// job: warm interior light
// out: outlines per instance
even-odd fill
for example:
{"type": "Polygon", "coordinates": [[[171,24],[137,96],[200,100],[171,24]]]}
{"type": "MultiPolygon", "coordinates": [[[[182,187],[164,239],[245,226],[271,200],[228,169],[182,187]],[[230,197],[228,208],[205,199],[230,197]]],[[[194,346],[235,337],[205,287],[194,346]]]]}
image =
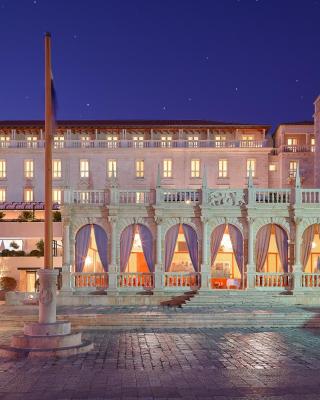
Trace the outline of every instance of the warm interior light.
{"type": "Polygon", "coordinates": [[[232,251],[232,245],[231,240],[229,234],[224,234],[221,242],[221,245],[225,251],[232,251]]]}
{"type": "Polygon", "coordinates": [[[316,246],[317,246],[315,242],[313,240],[312,245],[312,249],[316,248],[316,246]]]}
{"type": "Polygon", "coordinates": [[[87,256],[85,260],[85,265],[88,266],[92,264],[92,258],[89,256],[87,256]]]}
{"type": "Polygon", "coordinates": [[[191,203],[190,200],[186,200],[185,203],[188,205],[191,203]]]}

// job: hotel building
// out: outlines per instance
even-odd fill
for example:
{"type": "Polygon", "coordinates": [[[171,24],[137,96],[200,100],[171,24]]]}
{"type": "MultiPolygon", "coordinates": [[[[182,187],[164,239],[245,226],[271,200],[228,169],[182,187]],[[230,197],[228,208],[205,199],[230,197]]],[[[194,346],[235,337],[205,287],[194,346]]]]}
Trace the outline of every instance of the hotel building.
{"type": "MultiPolygon", "coordinates": [[[[54,242],[54,266],[61,271],[59,283],[61,290],[75,293],[105,288],[112,293],[150,289],[161,292],[200,288],[204,290],[312,290],[320,287],[320,165],[320,124],[320,97],[315,101],[314,121],[280,124],[272,135],[268,125],[232,124],[210,121],[59,121],[53,144],[53,198],[55,203],[54,242]]],[[[16,277],[20,292],[34,292],[37,286],[37,269],[43,266],[41,243],[44,233],[43,219],[44,183],[44,123],[40,121],[0,121],[0,128],[0,255],[0,275],[16,277]]]]}

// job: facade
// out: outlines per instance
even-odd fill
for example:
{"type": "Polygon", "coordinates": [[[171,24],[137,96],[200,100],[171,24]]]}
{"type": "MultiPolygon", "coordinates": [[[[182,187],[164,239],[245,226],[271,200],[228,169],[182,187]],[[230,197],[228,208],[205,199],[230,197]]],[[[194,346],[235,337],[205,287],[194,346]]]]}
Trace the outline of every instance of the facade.
{"type": "MultiPolygon", "coordinates": [[[[242,290],[312,290],[320,287],[320,163],[320,97],[315,102],[314,121],[279,125],[272,137],[269,126],[219,123],[207,121],[61,121],[58,125],[53,147],[53,198],[61,214],[54,223],[54,266],[62,270],[62,290],[75,292],[103,288],[116,292],[153,288],[158,291],[176,291],[188,288],[242,290]]],[[[37,270],[43,264],[39,242],[43,236],[44,166],[43,121],[1,121],[0,126],[0,207],[2,211],[0,246],[0,275],[16,277],[21,291],[33,292],[36,288],[37,270]]]]}

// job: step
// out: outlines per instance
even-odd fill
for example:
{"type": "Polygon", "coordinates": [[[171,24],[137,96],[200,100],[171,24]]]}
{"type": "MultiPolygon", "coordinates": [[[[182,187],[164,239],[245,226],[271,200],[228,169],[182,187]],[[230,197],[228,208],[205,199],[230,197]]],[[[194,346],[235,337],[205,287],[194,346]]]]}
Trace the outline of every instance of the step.
{"type": "Polygon", "coordinates": [[[79,332],[77,333],[72,333],[64,335],[37,336],[23,335],[20,334],[12,336],[11,343],[12,347],[17,348],[23,349],[27,348],[34,349],[41,349],[62,348],[74,346],[79,346],[81,343],[81,333],[79,332]]]}

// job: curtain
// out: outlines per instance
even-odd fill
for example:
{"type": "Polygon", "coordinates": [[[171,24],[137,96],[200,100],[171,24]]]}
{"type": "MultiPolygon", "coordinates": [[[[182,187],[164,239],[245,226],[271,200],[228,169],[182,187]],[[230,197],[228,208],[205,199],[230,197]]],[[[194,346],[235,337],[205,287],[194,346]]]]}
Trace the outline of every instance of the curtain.
{"type": "Polygon", "coordinates": [[[277,225],[274,225],[275,229],[275,235],[277,248],[278,250],[281,263],[282,264],[284,273],[288,273],[288,240],[287,235],[283,228],[277,225]]]}
{"type": "Polygon", "coordinates": [[[91,225],[85,225],[85,226],[81,228],[78,232],[76,236],[75,249],[75,268],[76,272],[82,272],[84,267],[85,262],[85,258],[86,258],[89,246],[90,237],[91,231],[91,225]]]}
{"type": "Polygon", "coordinates": [[[186,224],[182,224],[184,234],[188,249],[191,260],[195,271],[198,272],[199,268],[198,263],[199,265],[198,256],[198,244],[197,235],[194,229],[190,226],[186,224]]]}
{"type": "MultiPolygon", "coordinates": [[[[303,269],[305,269],[307,263],[311,252],[313,239],[314,239],[314,234],[315,228],[314,230],[314,225],[312,225],[307,228],[303,234],[303,242],[301,258],[303,269]]],[[[296,244],[296,246],[301,244],[296,244]]]]}
{"type": "Polygon", "coordinates": [[[145,225],[139,224],[138,227],[140,237],[142,245],[142,247],[144,255],[146,261],[150,272],[154,272],[153,251],[153,240],[152,235],[150,231],[145,225]]]}
{"type": "Polygon", "coordinates": [[[267,257],[270,241],[271,232],[272,226],[273,225],[269,224],[264,226],[259,230],[257,237],[256,244],[256,268],[258,272],[262,272],[267,257]]]}
{"type": "Polygon", "coordinates": [[[129,259],[133,244],[135,232],[135,225],[131,225],[126,228],[123,231],[120,238],[120,272],[124,272],[129,260],[129,259]]]}
{"type": "Polygon", "coordinates": [[[243,260],[244,256],[243,249],[243,238],[241,233],[239,229],[233,225],[229,224],[228,226],[229,234],[233,250],[241,275],[242,277],[243,273],[243,260]]]}
{"type": "Polygon", "coordinates": [[[220,247],[224,232],[225,232],[226,224],[222,224],[215,228],[211,236],[211,264],[212,266],[214,262],[220,247]]]}
{"type": "Polygon", "coordinates": [[[106,233],[103,228],[98,225],[94,224],[93,226],[94,230],[95,239],[99,256],[104,270],[106,273],[108,270],[107,247],[108,243],[108,239],[106,233]]]}
{"type": "Polygon", "coordinates": [[[165,239],[165,271],[169,271],[170,265],[171,265],[174,254],[176,244],[180,225],[178,224],[172,227],[167,231],[165,239]]]}

